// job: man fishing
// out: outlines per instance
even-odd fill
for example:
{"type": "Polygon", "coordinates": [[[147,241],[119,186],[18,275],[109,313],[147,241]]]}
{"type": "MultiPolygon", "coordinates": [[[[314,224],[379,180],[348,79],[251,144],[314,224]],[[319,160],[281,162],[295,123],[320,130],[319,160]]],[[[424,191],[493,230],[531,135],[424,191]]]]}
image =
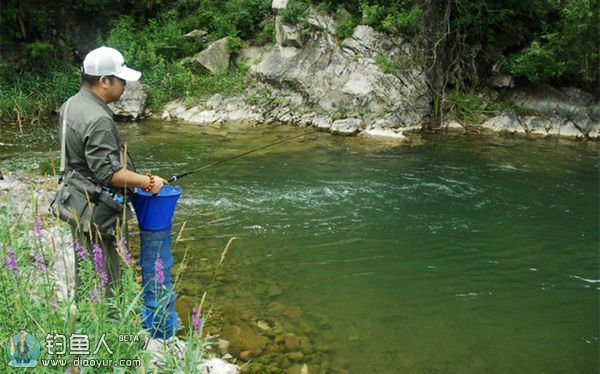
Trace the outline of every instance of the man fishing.
{"type": "MultiPolygon", "coordinates": [[[[126,220],[127,214],[119,214],[119,206],[129,213],[129,206],[123,206],[123,196],[136,187],[156,195],[168,182],[162,178],[148,173],[144,175],[136,173],[132,162],[124,150],[112,113],[107,104],[120,99],[127,81],[137,81],[142,73],[126,66],[122,54],[114,48],[103,46],[89,52],[85,57],[81,71],[81,87],[78,93],[67,100],[60,108],[61,160],[62,184],[57,192],[57,211],[62,212],[60,216],[71,224],[73,237],[76,249],[81,251],[81,245],[92,256],[94,244],[102,246],[104,273],[107,277],[103,285],[107,296],[111,296],[113,287],[117,286],[120,276],[116,237],[121,217],[126,220]]],[[[76,291],[79,284],[79,276],[76,265],[76,291]]],[[[122,238],[128,238],[125,231],[122,238]]]]}

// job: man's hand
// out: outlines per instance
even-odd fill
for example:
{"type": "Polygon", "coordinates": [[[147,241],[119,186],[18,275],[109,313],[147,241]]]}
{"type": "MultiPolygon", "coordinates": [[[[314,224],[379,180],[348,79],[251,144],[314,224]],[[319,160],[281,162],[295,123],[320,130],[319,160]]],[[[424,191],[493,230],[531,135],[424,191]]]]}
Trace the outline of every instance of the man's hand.
{"type": "Polygon", "coordinates": [[[167,180],[166,180],[161,177],[155,175],[154,178],[155,182],[153,187],[150,191],[150,193],[154,195],[159,193],[162,188],[166,185],[169,184],[167,180]]]}

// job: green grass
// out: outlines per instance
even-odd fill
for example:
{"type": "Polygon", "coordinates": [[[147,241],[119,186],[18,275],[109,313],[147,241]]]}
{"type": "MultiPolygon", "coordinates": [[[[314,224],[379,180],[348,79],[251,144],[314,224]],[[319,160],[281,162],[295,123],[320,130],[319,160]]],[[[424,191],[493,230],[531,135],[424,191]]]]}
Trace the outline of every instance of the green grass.
{"type": "MultiPolygon", "coordinates": [[[[67,226],[53,217],[39,213],[38,200],[33,193],[25,201],[2,202],[5,208],[0,215],[0,256],[2,260],[0,267],[0,340],[7,345],[8,338],[23,330],[34,336],[41,344],[41,359],[61,359],[71,363],[76,359],[110,360],[125,359],[137,360],[149,372],[150,354],[142,350],[140,341],[149,335],[143,328],[140,321],[141,297],[141,287],[136,279],[139,275],[132,262],[126,262],[125,248],[120,245],[122,278],[119,297],[107,298],[101,289],[92,258],[88,255],[80,261],[79,271],[82,276],[78,301],[60,299],[56,283],[50,273],[56,259],[66,253],[64,248],[60,248],[71,235],[67,226]],[[69,345],[73,334],[85,335],[90,351],[86,354],[73,353],[73,345],[69,345]],[[47,343],[53,341],[55,345],[53,354],[47,343]],[[65,339],[66,349],[61,349],[60,344],[61,339],[65,339]],[[93,297],[92,290],[98,291],[98,297],[93,297]],[[36,220],[42,229],[36,231],[36,220]],[[107,346],[99,345],[103,338],[107,346]],[[124,341],[123,337],[129,337],[128,341],[124,341]]],[[[184,359],[180,360],[167,353],[165,366],[160,368],[160,372],[194,372],[201,361],[205,344],[200,331],[188,331],[187,348],[184,359]]],[[[38,373],[64,373],[65,368],[61,366],[43,366],[40,360],[38,366],[31,371],[38,373]]],[[[103,367],[93,372],[129,372],[140,369],[130,368],[103,367]]],[[[3,359],[0,365],[4,372],[14,369],[7,368],[8,359],[3,359]]]]}
{"type": "Polygon", "coordinates": [[[57,108],[71,95],[78,91],[79,83],[79,72],[76,66],[64,65],[55,67],[46,73],[34,72],[21,72],[13,65],[1,65],[0,70],[0,120],[15,122],[19,127],[28,124],[35,124],[52,115],[57,108]]]}

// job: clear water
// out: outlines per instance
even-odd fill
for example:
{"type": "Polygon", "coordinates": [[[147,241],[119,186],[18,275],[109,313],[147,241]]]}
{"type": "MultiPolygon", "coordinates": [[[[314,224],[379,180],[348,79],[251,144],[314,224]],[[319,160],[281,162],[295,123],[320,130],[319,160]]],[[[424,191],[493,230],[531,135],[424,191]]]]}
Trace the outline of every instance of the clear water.
{"type": "MultiPolygon", "coordinates": [[[[290,331],[309,338],[316,350],[326,353],[333,372],[346,370],[352,373],[457,372],[597,373],[599,368],[600,221],[599,143],[472,136],[428,136],[415,145],[384,144],[361,138],[342,138],[316,132],[300,138],[183,178],[177,183],[185,190],[175,216],[175,231],[186,221],[183,239],[175,248],[177,260],[188,259],[180,294],[193,300],[204,292],[228,238],[236,237],[209,297],[215,305],[228,305],[239,314],[277,321],[290,331]]],[[[121,131],[137,161],[138,168],[169,177],[306,130],[288,127],[228,128],[201,128],[194,126],[147,122],[137,125],[123,125],[121,131]]],[[[45,136],[38,147],[7,146],[1,143],[0,170],[40,164],[48,156],[44,146],[59,149],[55,141],[45,136]]]]}

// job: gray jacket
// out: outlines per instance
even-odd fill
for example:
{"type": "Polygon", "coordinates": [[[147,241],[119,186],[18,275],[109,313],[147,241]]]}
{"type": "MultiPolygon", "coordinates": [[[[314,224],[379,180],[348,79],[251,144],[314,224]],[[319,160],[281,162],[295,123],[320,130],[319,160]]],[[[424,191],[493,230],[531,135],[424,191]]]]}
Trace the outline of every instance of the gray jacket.
{"type": "MultiPolygon", "coordinates": [[[[113,174],[124,167],[124,149],[113,118],[113,114],[109,107],[98,97],[94,93],[82,87],[79,92],[73,96],[69,105],[67,116],[67,126],[65,138],[66,142],[66,156],[65,173],[72,169],[76,169],[82,176],[108,187],[113,174]]],[[[65,105],[64,103],[59,110],[59,127],[63,120],[65,105]]],[[[132,159],[128,156],[128,170],[135,171],[132,159]]]]}

